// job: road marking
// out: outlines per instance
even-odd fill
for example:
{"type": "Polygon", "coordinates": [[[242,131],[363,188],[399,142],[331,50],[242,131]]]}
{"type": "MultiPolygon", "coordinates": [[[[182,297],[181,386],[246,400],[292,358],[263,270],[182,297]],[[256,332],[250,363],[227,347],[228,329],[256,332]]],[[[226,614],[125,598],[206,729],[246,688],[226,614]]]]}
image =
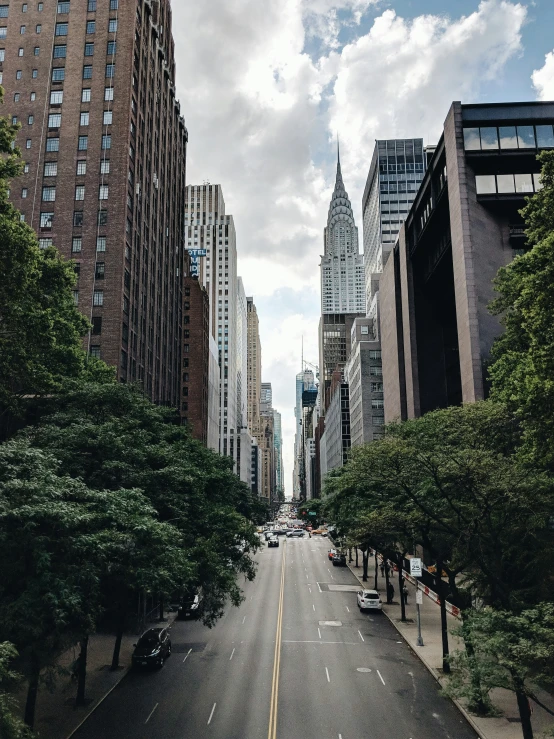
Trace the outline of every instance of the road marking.
{"type": "Polygon", "coordinates": [[[277,723],[279,683],[283,617],[284,597],[285,570],[286,564],[286,541],[283,549],[281,575],[279,600],[278,601],[278,609],[273,673],[272,687],[270,705],[270,711],[268,735],[268,739],[277,739],[277,723]]]}
{"type": "Polygon", "coordinates": [[[309,579],[309,577],[307,573],[306,575],[306,579],[310,580],[309,579]]]}
{"type": "Polygon", "coordinates": [[[184,663],[192,651],[192,648],[190,648],[188,652],[185,657],[184,656],[183,663],[184,663]]]}
{"type": "Polygon", "coordinates": [[[152,710],[148,717],[144,723],[147,724],[152,716],[156,710],[159,704],[160,703],[156,703],[156,704],[152,710]]]}
{"type": "Polygon", "coordinates": [[[342,735],[340,733],[338,736],[338,739],[342,739],[342,735]]]}
{"type": "Polygon", "coordinates": [[[325,667],[326,674],[327,678],[327,680],[330,684],[330,679],[329,672],[327,667],[325,667]]]}
{"type": "Polygon", "coordinates": [[[233,656],[235,652],[235,648],[234,647],[230,656],[229,660],[232,660],[233,656]]]}
{"type": "Polygon", "coordinates": [[[334,578],[334,577],[332,573],[330,571],[330,575],[333,580],[334,578]]]}
{"type": "Polygon", "coordinates": [[[242,623],[243,624],[244,624],[246,619],[246,614],[243,618],[242,623]]]}
{"type": "Polygon", "coordinates": [[[321,632],[319,626],[318,628],[318,635],[321,640],[321,632]]]}
{"type": "Polygon", "coordinates": [[[282,643],[304,643],[327,644],[333,644],[352,645],[359,646],[359,642],[353,642],[331,641],[304,640],[282,640],[282,643]]]}
{"type": "Polygon", "coordinates": [[[350,610],[348,606],[345,606],[348,613],[349,611],[350,613],[350,610]]]}
{"type": "Polygon", "coordinates": [[[385,684],[385,682],[379,670],[377,670],[377,673],[379,676],[384,686],[385,684]]]}
{"type": "Polygon", "coordinates": [[[358,633],[363,643],[364,641],[365,643],[365,640],[360,631],[359,629],[358,632],[358,633]]]}
{"type": "Polygon", "coordinates": [[[312,606],[315,613],[315,604],[312,604],[312,606]]]}
{"type": "Polygon", "coordinates": [[[309,589],[310,594],[312,591],[310,586],[309,589]]]}
{"type": "Polygon", "coordinates": [[[322,593],[323,592],[320,586],[319,582],[317,582],[318,588],[320,593],[322,593]]]}
{"type": "Polygon", "coordinates": [[[214,703],[208,720],[207,725],[210,725],[217,703],[214,703]]]}

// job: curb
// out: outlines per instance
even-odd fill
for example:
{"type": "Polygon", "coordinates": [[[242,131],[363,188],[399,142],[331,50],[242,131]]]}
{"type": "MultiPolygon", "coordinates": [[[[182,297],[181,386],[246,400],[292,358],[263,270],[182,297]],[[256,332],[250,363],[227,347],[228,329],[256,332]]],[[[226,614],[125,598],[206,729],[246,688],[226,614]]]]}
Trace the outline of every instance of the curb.
{"type": "MultiPolygon", "coordinates": [[[[407,640],[397,626],[396,623],[384,609],[382,612],[396,630],[399,635],[410,650],[421,662],[437,682],[440,686],[441,684],[439,675],[436,671],[419,652],[415,650],[411,644],[407,640]]],[[[481,739],[489,739],[482,731],[476,724],[473,718],[457,700],[450,698],[452,702],[481,739]]],[[[367,585],[359,578],[357,573],[352,569],[351,565],[347,562],[348,568],[363,589],[367,585]]]]}
{"type": "Polygon", "coordinates": [[[119,679],[100,699],[91,709],[75,728],[71,732],[65,739],[71,739],[90,717],[95,711],[108,697],[128,674],[131,668],[129,665],[122,673],[119,679]]]}

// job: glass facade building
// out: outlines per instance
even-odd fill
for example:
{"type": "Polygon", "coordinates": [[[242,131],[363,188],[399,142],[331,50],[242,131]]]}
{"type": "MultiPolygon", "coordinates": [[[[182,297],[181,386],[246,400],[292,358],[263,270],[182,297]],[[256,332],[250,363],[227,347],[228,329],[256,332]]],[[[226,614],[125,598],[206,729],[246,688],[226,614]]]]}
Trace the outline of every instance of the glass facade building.
{"type": "Polygon", "coordinates": [[[365,188],[362,205],[363,215],[363,238],[365,273],[366,303],[366,311],[369,312],[375,289],[372,285],[372,276],[381,273],[401,227],[410,209],[423,177],[426,166],[426,154],[422,138],[408,139],[377,140],[365,188]]]}

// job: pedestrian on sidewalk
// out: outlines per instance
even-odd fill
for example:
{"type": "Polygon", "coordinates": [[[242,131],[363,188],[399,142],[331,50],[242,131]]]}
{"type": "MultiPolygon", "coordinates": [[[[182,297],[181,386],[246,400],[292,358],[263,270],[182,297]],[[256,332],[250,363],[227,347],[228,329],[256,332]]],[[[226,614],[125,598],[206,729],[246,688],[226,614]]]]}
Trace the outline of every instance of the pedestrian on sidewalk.
{"type": "Polygon", "coordinates": [[[387,604],[392,604],[394,595],[394,588],[393,584],[389,581],[387,588],[387,604]]]}
{"type": "Polygon", "coordinates": [[[403,596],[405,605],[409,604],[408,603],[408,590],[406,585],[404,581],[402,592],[403,596]]]}
{"type": "Polygon", "coordinates": [[[385,568],[383,560],[380,565],[381,577],[384,577],[385,568]]]}

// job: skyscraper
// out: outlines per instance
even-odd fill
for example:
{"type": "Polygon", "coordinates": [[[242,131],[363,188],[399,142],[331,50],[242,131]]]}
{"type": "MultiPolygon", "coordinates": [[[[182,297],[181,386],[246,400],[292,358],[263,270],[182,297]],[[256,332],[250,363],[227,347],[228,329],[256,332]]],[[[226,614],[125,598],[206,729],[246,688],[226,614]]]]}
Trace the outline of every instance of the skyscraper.
{"type": "Polygon", "coordinates": [[[55,245],[64,256],[74,259],[78,279],[74,299],[93,326],[87,341],[88,352],[115,367],[120,381],[139,381],[153,401],[176,406],[180,404],[182,365],[183,276],[188,266],[183,247],[187,131],[175,92],[175,64],[170,0],[160,0],[153,15],[151,4],[104,0],[73,2],[9,3],[3,5],[0,44],[6,110],[21,127],[17,138],[26,162],[23,175],[12,183],[11,198],[26,222],[37,232],[41,246],[55,245]]]}
{"type": "Polygon", "coordinates": [[[261,345],[259,331],[259,321],[255,304],[252,297],[247,297],[247,388],[248,398],[247,413],[248,427],[252,432],[259,422],[261,391],[261,345]]]}
{"type": "Polygon", "coordinates": [[[294,410],[295,422],[294,459],[293,482],[293,497],[297,499],[300,497],[305,444],[303,436],[303,395],[304,391],[309,391],[316,392],[316,387],[314,374],[312,370],[305,369],[296,375],[296,402],[294,410]]]}
{"type": "Polygon", "coordinates": [[[236,443],[240,430],[238,423],[243,421],[239,418],[238,381],[238,362],[237,307],[239,291],[237,271],[236,233],[232,216],[225,214],[225,206],[221,186],[207,184],[199,186],[187,185],[185,210],[186,222],[186,248],[199,254],[198,259],[202,260],[197,267],[199,279],[206,288],[210,299],[210,323],[214,338],[217,342],[220,373],[220,453],[236,458],[237,447],[236,443]]]}
{"type": "Polygon", "coordinates": [[[362,201],[364,262],[365,266],[365,311],[370,314],[372,302],[378,289],[378,281],[401,226],[409,211],[424,175],[426,159],[422,138],[408,139],[376,140],[375,147],[362,201]]]}
{"type": "MultiPolygon", "coordinates": [[[[335,187],[329,207],[327,224],[324,230],[324,254],[321,258],[320,268],[321,276],[321,316],[319,330],[319,339],[321,383],[323,398],[327,399],[325,392],[330,386],[333,371],[338,367],[343,368],[349,355],[351,325],[355,317],[365,313],[365,298],[363,257],[359,254],[358,234],[350,201],[343,182],[339,155],[338,155],[335,187]]],[[[323,410],[327,408],[324,401],[323,410]]]]}
{"type": "Polygon", "coordinates": [[[276,491],[278,495],[284,492],[284,473],[283,466],[282,443],[282,424],[281,413],[275,410],[273,411],[274,425],[274,437],[275,465],[276,491]]]}

